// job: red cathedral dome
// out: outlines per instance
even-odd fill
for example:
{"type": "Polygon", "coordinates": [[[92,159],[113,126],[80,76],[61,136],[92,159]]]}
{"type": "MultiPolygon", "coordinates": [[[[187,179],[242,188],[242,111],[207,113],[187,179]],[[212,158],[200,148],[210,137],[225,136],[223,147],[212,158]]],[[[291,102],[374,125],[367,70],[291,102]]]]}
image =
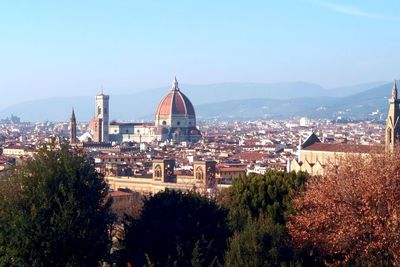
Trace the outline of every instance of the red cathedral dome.
{"type": "Polygon", "coordinates": [[[192,104],[188,98],[179,90],[178,83],[176,77],[175,78],[172,87],[171,91],[163,98],[158,106],[156,113],[156,116],[163,116],[180,115],[195,116],[195,112],[192,104]]]}
{"type": "Polygon", "coordinates": [[[89,121],[88,126],[88,128],[93,132],[95,131],[96,125],[95,127],[96,122],[96,118],[94,117],[89,121]]]}

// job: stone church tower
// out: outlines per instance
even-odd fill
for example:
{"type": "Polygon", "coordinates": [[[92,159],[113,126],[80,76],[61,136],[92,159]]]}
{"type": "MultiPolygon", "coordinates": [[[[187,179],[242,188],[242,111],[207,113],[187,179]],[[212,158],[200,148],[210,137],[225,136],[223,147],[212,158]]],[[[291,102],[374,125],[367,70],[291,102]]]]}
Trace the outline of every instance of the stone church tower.
{"type": "Polygon", "coordinates": [[[392,152],[397,144],[398,146],[400,136],[399,109],[399,105],[400,101],[398,98],[398,93],[397,88],[396,81],[394,81],[392,91],[392,95],[389,101],[389,109],[387,121],[386,131],[385,148],[387,152],[392,152]]]}
{"type": "Polygon", "coordinates": [[[98,127],[100,136],[98,142],[109,142],[109,96],[102,93],[96,96],[96,105],[95,116],[97,123],[99,123],[98,127]]]}
{"type": "Polygon", "coordinates": [[[70,143],[72,144],[76,144],[77,142],[77,127],[75,115],[74,110],[73,108],[72,111],[70,119],[70,143]]]}

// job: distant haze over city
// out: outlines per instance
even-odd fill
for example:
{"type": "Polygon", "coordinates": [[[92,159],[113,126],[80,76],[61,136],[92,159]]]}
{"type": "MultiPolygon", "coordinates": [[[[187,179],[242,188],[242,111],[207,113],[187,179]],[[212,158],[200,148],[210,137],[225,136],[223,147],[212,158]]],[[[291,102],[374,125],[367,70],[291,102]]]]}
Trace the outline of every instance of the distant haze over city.
{"type": "MultiPolygon", "coordinates": [[[[382,114],[386,114],[388,97],[392,86],[392,82],[376,82],[331,89],[326,89],[316,84],[300,82],[267,84],[259,83],[225,83],[205,85],[180,84],[180,89],[193,101],[198,119],[282,119],[294,117],[305,116],[312,118],[326,118],[330,119],[339,117],[355,119],[381,119],[382,114]]],[[[75,110],[78,121],[88,121],[94,116],[94,103],[95,95],[89,96],[75,96],[46,98],[15,104],[0,110],[0,117],[4,118],[12,114],[20,116],[22,120],[31,121],[66,121],[73,106],[75,110]]],[[[170,90],[171,86],[167,86],[135,93],[110,95],[110,119],[128,121],[152,121],[158,104],[166,93],[170,90]]]]}
{"type": "MultiPolygon", "coordinates": [[[[400,21],[400,1],[386,1],[384,5],[374,0],[340,1],[311,0],[289,1],[169,1],[74,1],[62,2],[48,1],[3,1],[0,5],[0,90],[2,94],[0,101],[0,111],[22,102],[56,97],[93,96],[103,89],[111,96],[134,94],[160,87],[166,89],[175,73],[190,95],[191,85],[239,83],[243,84],[252,83],[260,84],[304,82],[317,84],[324,88],[335,88],[377,81],[390,81],[399,77],[400,39],[398,32],[400,21]]],[[[131,110],[129,117],[136,118],[143,115],[131,110]]],[[[193,98],[194,105],[206,104],[193,98]]],[[[85,120],[88,115],[81,114],[85,120]]],[[[232,89],[233,94],[239,93],[232,89]]]]}
{"type": "Polygon", "coordinates": [[[230,267],[253,266],[400,266],[400,0],[238,0],[74,0],[0,1],[0,266],[222,266],[230,267]]]}

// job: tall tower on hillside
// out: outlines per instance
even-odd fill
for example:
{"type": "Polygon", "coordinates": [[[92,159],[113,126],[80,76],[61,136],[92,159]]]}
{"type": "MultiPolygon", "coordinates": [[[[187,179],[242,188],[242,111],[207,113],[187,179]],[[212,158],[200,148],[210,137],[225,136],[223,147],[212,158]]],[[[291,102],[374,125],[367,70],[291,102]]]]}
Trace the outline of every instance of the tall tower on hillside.
{"type": "Polygon", "coordinates": [[[70,119],[70,143],[72,144],[76,144],[77,142],[77,127],[75,115],[74,110],[73,108],[72,111],[70,119]]]}
{"type": "Polygon", "coordinates": [[[109,96],[102,93],[101,94],[96,96],[96,100],[95,115],[96,119],[102,124],[98,126],[100,130],[101,128],[100,137],[100,142],[109,142],[109,96]]]}
{"type": "Polygon", "coordinates": [[[387,152],[392,152],[397,144],[398,144],[400,136],[400,127],[399,116],[400,114],[399,109],[399,105],[400,101],[398,98],[398,93],[397,88],[396,81],[394,81],[392,89],[392,95],[390,99],[389,100],[389,109],[387,121],[385,147],[387,152]]]}

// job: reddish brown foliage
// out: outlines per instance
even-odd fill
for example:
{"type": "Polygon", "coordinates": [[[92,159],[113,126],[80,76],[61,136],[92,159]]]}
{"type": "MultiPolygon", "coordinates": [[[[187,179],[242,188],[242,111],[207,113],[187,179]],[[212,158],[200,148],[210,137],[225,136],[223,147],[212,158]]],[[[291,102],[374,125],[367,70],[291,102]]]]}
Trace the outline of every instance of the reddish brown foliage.
{"type": "Polygon", "coordinates": [[[351,156],[341,159],[338,167],[332,166],[327,168],[325,177],[311,179],[308,184],[306,192],[296,197],[293,203],[297,213],[291,217],[288,224],[288,228],[295,245],[299,247],[308,246],[322,254],[327,264],[338,265],[356,264],[369,265],[391,265],[396,266],[400,265],[400,227],[399,223],[400,207],[400,153],[391,154],[373,154],[366,156],[351,156]]]}

